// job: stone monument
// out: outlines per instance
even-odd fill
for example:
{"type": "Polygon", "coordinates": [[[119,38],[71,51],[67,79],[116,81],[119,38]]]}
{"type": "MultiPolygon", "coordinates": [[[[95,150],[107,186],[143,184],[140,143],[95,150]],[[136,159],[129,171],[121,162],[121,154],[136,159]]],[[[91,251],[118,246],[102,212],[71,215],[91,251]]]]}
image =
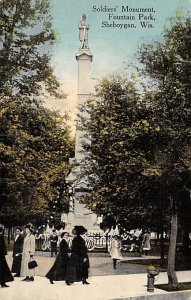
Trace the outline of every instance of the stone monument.
{"type": "MultiPolygon", "coordinates": [[[[79,199],[89,190],[88,181],[83,175],[83,161],[84,157],[82,144],[84,139],[85,132],[82,131],[77,124],[76,131],[75,154],[75,158],[70,160],[73,165],[73,168],[67,179],[68,184],[70,187],[70,197],[69,214],[62,214],[62,219],[66,224],[65,230],[71,231],[74,225],[82,225],[88,229],[89,231],[98,230],[99,228],[97,215],[88,209],[86,207],[84,204],[80,203],[79,199]]],[[[82,104],[84,105],[92,93],[91,89],[90,76],[90,67],[93,57],[89,47],[88,40],[88,36],[89,26],[86,20],[86,15],[82,15],[82,19],[79,23],[79,36],[80,46],[78,50],[76,55],[76,59],[78,63],[78,108],[77,112],[79,113],[79,108],[82,104]]]]}

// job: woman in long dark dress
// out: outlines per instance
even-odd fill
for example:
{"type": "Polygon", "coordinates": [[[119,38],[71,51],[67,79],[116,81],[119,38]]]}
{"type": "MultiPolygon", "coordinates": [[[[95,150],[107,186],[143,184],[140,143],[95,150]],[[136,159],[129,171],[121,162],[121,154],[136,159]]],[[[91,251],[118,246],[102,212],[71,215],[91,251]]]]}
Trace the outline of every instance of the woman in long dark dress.
{"type": "Polygon", "coordinates": [[[11,270],[12,273],[17,273],[13,276],[16,277],[20,277],[20,273],[22,257],[23,245],[24,240],[24,236],[23,236],[21,227],[16,227],[16,234],[14,243],[13,254],[13,262],[11,270]]]}
{"type": "Polygon", "coordinates": [[[74,235],[76,235],[73,240],[72,242],[71,253],[70,259],[68,267],[68,280],[71,284],[72,283],[76,281],[82,281],[82,284],[89,284],[89,282],[87,282],[88,277],[89,263],[88,253],[85,241],[81,236],[82,235],[88,231],[82,226],[75,226],[73,232],[74,235]]]}
{"type": "Polygon", "coordinates": [[[54,263],[54,264],[46,275],[46,279],[47,277],[52,285],[54,282],[52,281],[60,281],[65,280],[68,285],[71,285],[68,283],[67,276],[67,272],[69,257],[68,252],[69,254],[69,247],[67,242],[69,235],[67,232],[63,232],[61,235],[62,241],[61,239],[60,245],[60,249],[57,257],[54,263]]]}
{"type": "Polygon", "coordinates": [[[14,279],[11,273],[7,263],[6,260],[5,255],[7,255],[7,253],[4,239],[3,232],[3,227],[0,227],[0,285],[3,287],[8,287],[10,286],[6,285],[6,282],[10,282],[14,280],[14,279]]]}

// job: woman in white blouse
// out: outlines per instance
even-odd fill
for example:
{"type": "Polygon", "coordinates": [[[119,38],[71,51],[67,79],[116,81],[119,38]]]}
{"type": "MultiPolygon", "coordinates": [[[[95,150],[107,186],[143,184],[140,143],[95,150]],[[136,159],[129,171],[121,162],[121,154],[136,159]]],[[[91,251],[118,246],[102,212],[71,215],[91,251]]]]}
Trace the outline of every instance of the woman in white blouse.
{"type": "Polygon", "coordinates": [[[121,248],[121,242],[118,237],[117,235],[114,235],[111,241],[110,249],[110,253],[113,263],[113,268],[116,269],[116,266],[117,260],[121,260],[122,259],[121,248]]]}

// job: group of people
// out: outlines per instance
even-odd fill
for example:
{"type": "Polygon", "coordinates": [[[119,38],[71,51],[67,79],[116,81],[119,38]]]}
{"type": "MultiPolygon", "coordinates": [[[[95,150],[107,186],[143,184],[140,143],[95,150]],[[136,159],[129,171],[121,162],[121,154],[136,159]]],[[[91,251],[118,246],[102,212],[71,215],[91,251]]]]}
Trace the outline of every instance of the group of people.
{"type": "MultiPolygon", "coordinates": [[[[122,259],[122,252],[121,254],[122,245],[121,241],[120,236],[116,235],[114,235],[112,240],[111,241],[109,252],[113,262],[113,267],[114,269],[118,268],[116,267],[117,261],[122,259]]],[[[150,232],[147,230],[146,229],[142,237],[142,242],[141,244],[142,248],[142,252],[147,256],[149,252],[151,249],[150,236],[150,232]]]]}
{"type": "Polygon", "coordinates": [[[51,284],[54,284],[54,281],[64,280],[68,286],[75,282],[80,281],[84,284],[90,284],[87,282],[88,276],[89,264],[88,251],[86,246],[85,241],[82,235],[88,231],[82,226],[75,226],[72,232],[74,236],[72,243],[71,248],[69,248],[68,240],[69,236],[68,232],[64,232],[61,234],[60,249],[55,261],[53,265],[49,271],[46,275],[46,278],[48,278],[51,284]]]}
{"type": "MultiPolygon", "coordinates": [[[[68,240],[69,236],[68,232],[63,232],[61,235],[61,239],[59,247],[59,252],[53,265],[46,275],[52,285],[56,281],[64,280],[68,286],[77,281],[82,281],[82,284],[89,284],[88,280],[89,261],[87,248],[84,240],[82,236],[88,231],[82,226],[75,226],[72,233],[73,233],[74,237],[72,241],[72,246],[69,248],[68,240]]],[[[4,227],[0,226],[0,264],[1,268],[0,277],[0,285],[3,287],[8,287],[7,282],[13,281],[15,277],[24,277],[23,281],[30,282],[34,281],[35,272],[35,268],[30,268],[29,262],[34,261],[35,246],[35,242],[34,229],[31,223],[25,226],[25,237],[22,233],[22,229],[19,227],[16,228],[16,234],[14,243],[13,256],[13,261],[11,271],[9,268],[5,257],[7,254],[3,232],[3,228],[4,227]],[[14,276],[13,278],[12,272],[14,276]]]]}
{"type": "MultiPolygon", "coordinates": [[[[69,248],[69,232],[62,232],[59,247],[59,252],[52,267],[45,276],[53,285],[55,281],[64,281],[68,286],[80,280],[83,284],[90,284],[87,280],[88,278],[89,263],[88,252],[83,235],[88,231],[82,226],[74,226],[72,233],[73,235],[72,244],[69,248]]],[[[0,277],[0,285],[3,287],[9,287],[6,283],[14,280],[14,277],[24,277],[23,281],[30,282],[34,281],[35,271],[35,267],[30,268],[29,262],[34,261],[35,243],[34,229],[31,223],[25,226],[25,237],[22,233],[22,228],[18,227],[16,229],[16,233],[13,251],[13,261],[11,271],[9,268],[5,256],[7,253],[3,233],[3,228],[0,224],[0,264],[1,268],[0,277]],[[12,272],[14,274],[13,278],[12,272]]],[[[111,242],[109,251],[113,262],[113,268],[116,269],[117,261],[122,259],[121,248],[121,241],[119,235],[114,235],[111,242]]],[[[150,234],[147,230],[143,235],[142,244],[144,253],[147,255],[150,250],[150,234]]],[[[51,257],[54,251],[57,255],[57,238],[54,230],[51,239],[53,246],[51,249],[51,257]]]]}
{"type": "Polygon", "coordinates": [[[3,287],[9,287],[6,283],[14,280],[12,273],[15,273],[14,277],[26,277],[22,280],[27,281],[34,281],[34,269],[29,269],[28,262],[32,260],[35,252],[35,238],[33,234],[33,228],[32,224],[27,224],[25,227],[25,233],[26,233],[25,237],[21,234],[23,230],[19,227],[16,228],[16,234],[14,243],[13,258],[13,262],[11,270],[9,268],[5,257],[7,253],[5,242],[3,234],[3,230],[4,230],[2,226],[0,226],[0,264],[1,268],[0,277],[0,285],[3,287]]]}

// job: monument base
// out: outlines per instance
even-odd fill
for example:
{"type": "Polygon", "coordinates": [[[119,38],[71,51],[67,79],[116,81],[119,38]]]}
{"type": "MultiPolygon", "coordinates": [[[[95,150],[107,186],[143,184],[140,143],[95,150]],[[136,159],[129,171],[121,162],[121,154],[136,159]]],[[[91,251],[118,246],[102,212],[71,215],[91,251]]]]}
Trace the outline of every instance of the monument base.
{"type": "Polygon", "coordinates": [[[81,225],[85,227],[89,232],[93,232],[101,230],[100,229],[100,227],[98,223],[98,219],[97,215],[88,209],[87,209],[85,205],[81,203],[76,199],[74,201],[74,211],[70,212],[66,215],[65,216],[65,221],[64,219],[65,225],[65,230],[71,232],[75,225],[81,225]]]}

